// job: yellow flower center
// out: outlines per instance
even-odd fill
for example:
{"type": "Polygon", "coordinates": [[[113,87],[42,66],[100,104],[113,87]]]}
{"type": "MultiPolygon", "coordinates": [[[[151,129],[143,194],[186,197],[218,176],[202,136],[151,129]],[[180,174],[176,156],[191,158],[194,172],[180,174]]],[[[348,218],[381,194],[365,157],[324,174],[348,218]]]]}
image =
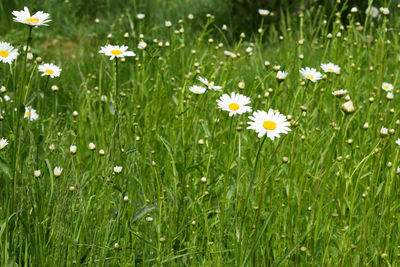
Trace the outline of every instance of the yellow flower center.
{"type": "Polygon", "coordinates": [[[333,69],[332,68],[328,68],[327,71],[329,72],[333,72],[333,69]]]}
{"type": "Polygon", "coordinates": [[[310,79],[313,80],[314,78],[315,77],[311,75],[310,79]]]}
{"type": "Polygon", "coordinates": [[[264,121],[263,123],[263,127],[267,130],[272,130],[276,129],[276,123],[272,121],[264,121]]]}
{"type": "Polygon", "coordinates": [[[35,18],[29,18],[24,20],[27,22],[35,23],[35,24],[39,23],[39,20],[35,18]]]}
{"type": "Polygon", "coordinates": [[[236,103],[232,103],[229,105],[229,109],[233,110],[234,111],[238,110],[239,109],[239,105],[236,103]]]}
{"type": "Polygon", "coordinates": [[[54,73],[54,71],[50,69],[46,69],[45,72],[46,73],[50,75],[54,73]]]}
{"type": "MultiPolygon", "coordinates": [[[[384,86],[385,89],[389,89],[389,86],[387,85],[384,86]]],[[[0,52],[1,52],[1,51],[0,50],[0,52]]]]}
{"type": "Polygon", "coordinates": [[[30,112],[28,111],[26,111],[25,115],[26,113],[26,116],[31,116],[30,112]]]}
{"type": "Polygon", "coordinates": [[[0,56],[5,58],[8,57],[9,53],[8,52],[4,50],[0,50],[0,56]]]}
{"type": "Polygon", "coordinates": [[[309,78],[311,76],[308,74],[307,73],[306,78],[309,78]]]}
{"type": "Polygon", "coordinates": [[[122,54],[123,52],[119,50],[113,50],[112,49],[111,54],[117,56],[122,54]]]}

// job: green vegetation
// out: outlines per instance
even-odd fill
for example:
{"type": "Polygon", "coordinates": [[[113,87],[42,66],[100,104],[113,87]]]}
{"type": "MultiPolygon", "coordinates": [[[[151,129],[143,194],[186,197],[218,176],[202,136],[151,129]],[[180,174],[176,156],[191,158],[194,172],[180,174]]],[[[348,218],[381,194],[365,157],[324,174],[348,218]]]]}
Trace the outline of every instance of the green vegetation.
{"type": "MultiPolygon", "coordinates": [[[[369,8],[384,6],[376,17],[365,14],[366,1],[356,10],[348,3],[304,1],[297,6],[284,3],[269,8],[273,12],[261,17],[257,7],[250,6],[246,24],[241,26],[235,20],[235,1],[66,1],[50,0],[34,2],[15,0],[0,3],[0,42],[9,42],[20,54],[11,64],[0,62],[1,136],[9,142],[0,144],[0,266],[363,266],[397,266],[400,262],[400,232],[399,153],[400,111],[398,86],[400,51],[398,7],[386,1],[368,1],[369,8]],[[273,140],[247,128],[254,111],[273,109],[288,117],[290,131],[273,140]],[[249,97],[252,111],[233,116],[218,107],[216,99],[233,92],[249,97]],[[39,10],[51,14],[48,26],[33,27],[13,21],[12,10],[22,10],[25,4],[33,14],[39,10]],[[128,46],[136,55],[110,60],[110,56],[98,52],[108,44],[128,46]],[[195,85],[201,85],[200,76],[222,87],[222,91],[207,89],[204,94],[195,94],[188,89],[195,85]],[[60,76],[52,78],[38,69],[44,63],[53,63],[62,69],[60,76]],[[341,68],[339,72],[321,69],[321,64],[332,62],[341,68]],[[307,79],[298,71],[307,67],[317,69],[307,79]],[[282,80],[276,78],[278,70],[289,72],[282,80]],[[39,116],[35,121],[33,112],[25,107],[34,108],[39,116]],[[336,95],[339,89],[348,90],[343,96],[336,95]],[[29,43],[29,54],[23,49],[29,43]]],[[[5,58],[4,49],[0,44],[0,59],[5,58]]],[[[265,129],[280,125],[269,122],[265,129]]]]}

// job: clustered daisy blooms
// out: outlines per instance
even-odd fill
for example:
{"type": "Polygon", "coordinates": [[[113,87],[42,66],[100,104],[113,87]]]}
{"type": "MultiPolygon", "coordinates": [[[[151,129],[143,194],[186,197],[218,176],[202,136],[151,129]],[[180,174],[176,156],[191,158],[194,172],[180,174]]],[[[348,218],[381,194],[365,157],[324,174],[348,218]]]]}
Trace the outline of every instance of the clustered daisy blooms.
{"type": "Polygon", "coordinates": [[[218,104],[218,107],[223,110],[229,112],[229,116],[232,116],[236,114],[242,114],[246,112],[251,112],[252,110],[253,109],[249,106],[245,106],[250,103],[250,98],[247,97],[243,95],[232,92],[231,97],[227,94],[223,94],[220,98],[216,100],[218,104]]]}
{"type": "Polygon", "coordinates": [[[38,70],[43,73],[42,74],[41,76],[50,76],[51,78],[58,77],[59,77],[62,70],[61,68],[57,66],[52,63],[48,64],[49,63],[47,63],[39,65],[38,70]]]}
{"type": "Polygon", "coordinates": [[[39,11],[34,14],[35,15],[30,15],[29,9],[26,7],[24,7],[24,10],[20,11],[13,11],[12,13],[15,17],[12,19],[16,22],[22,23],[31,26],[35,26],[35,27],[43,25],[43,26],[47,26],[47,23],[51,21],[49,18],[51,16],[47,13],[42,12],[44,11],[39,11]]]}
{"type": "Polygon", "coordinates": [[[19,54],[19,52],[12,46],[9,43],[5,42],[0,42],[0,62],[2,62],[10,64],[16,59],[19,54]]]}
{"type": "Polygon", "coordinates": [[[303,76],[303,77],[312,82],[315,82],[321,79],[322,79],[322,74],[315,69],[313,68],[306,67],[305,69],[303,68],[300,70],[299,71],[303,76]]]}
{"type": "Polygon", "coordinates": [[[258,137],[260,138],[267,134],[267,137],[274,141],[275,137],[279,138],[281,134],[285,134],[292,130],[289,127],[290,123],[284,115],[277,112],[276,113],[271,109],[269,109],[268,113],[264,111],[260,110],[255,111],[252,116],[248,118],[253,121],[247,123],[251,125],[246,128],[251,129],[256,131],[258,133],[258,137]]]}
{"type": "Polygon", "coordinates": [[[207,80],[209,79],[200,77],[198,78],[200,82],[207,86],[207,88],[211,90],[211,89],[213,90],[220,91],[222,87],[221,86],[217,86],[213,84],[215,83],[207,80]]]}
{"type": "Polygon", "coordinates": [[[329,73],[341,74],[340,73],[341,68],[339,66],[332,63],[328,63],[324,64],[325,63],[321,64],[321,68],[322,68],[324,72],[329,73]]]}
{"type": "Polygon", "coordinates": [[[136,54],[135,53],[131,51],[127,51],[128,47],[129,46],[127,46],[108,45],[105,46],[102,46],[100,51],[98,52],[107,55],[105,56],[110,56],[110,60],[112,60],[115,58],[123,58],[126,56],[136,56],[136,54]]]}

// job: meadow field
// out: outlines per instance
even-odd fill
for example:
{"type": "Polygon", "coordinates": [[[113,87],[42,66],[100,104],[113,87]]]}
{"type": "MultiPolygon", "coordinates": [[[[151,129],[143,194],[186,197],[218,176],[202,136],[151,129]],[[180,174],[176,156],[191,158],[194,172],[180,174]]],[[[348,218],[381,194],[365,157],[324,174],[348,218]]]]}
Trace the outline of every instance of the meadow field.
{"type": "Polygon", "coordinates": [[[400,106],[399,69],[400,57],[400,3],[390,1],[289,1],[165,0],[47,0],[43,1],[9,0],[0,3],[0,266],[400,266],[400,106]]]}

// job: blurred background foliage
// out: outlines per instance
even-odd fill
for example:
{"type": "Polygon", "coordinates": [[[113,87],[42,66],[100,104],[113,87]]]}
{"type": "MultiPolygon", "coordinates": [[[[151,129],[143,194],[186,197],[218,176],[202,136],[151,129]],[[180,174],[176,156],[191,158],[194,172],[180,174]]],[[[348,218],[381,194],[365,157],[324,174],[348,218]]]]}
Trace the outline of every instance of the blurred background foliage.
{"type": "MultiPolygon", "coordinates": [[[[352,7],[358,7],[359,11],[357,19],[362,22],[365,17],[365,10],[370,2],[377,7],[389,5],[385,0],[350,0],[346,1],[328,0],[301,0],[297,1],[287,0],[40,0],[0,0],[0,32],[3,41],[8,41],[14,43],[24,41],[23,25],[18,25],[13,22],[12,10],[22,10],[25,5],[33,12],[40,10],[50,13],[52,21],[50,26],[35,32],[35,40],[41,43],[42,49],[48,50],[58,42],[63,40],[63,48],[56,53],[70,55],[69,51],[87,45],[99,45],[91,41],[98,38],[104,40],[109,33],[122,37],[126,31],[135,39],[138,34],[142,33],[148,36],[167,38],[159,27],[167,20],[171,21],[174,29],[179,29],[178,20],[184,19],[186,28],[189,24],[190,29],[186,29],[187,36],[201,29],[206,22],[206,14],[212,14],[215,18],[212,31],[221,32],[222,25],[227,25],[228,29],[226,45],[236,42],[242,32],[249,36],[256,33],[261,21],[261,17],[258,13],[258,9],[268,9],[275,15],[266,17],[264,24],[272,35],[277,36],[296,23],[299,13],[302,12],[311,19],[311,14],[328,19],[332,14],[332,10],[345,10],[344,15],[352,7]],[[139,22],[136,16],[139,12],[146,15],[144,21],[139,22]],[[189,13],[194,14],[194,18],[191,22],[186,18],[189,13]],[[95,23],[95,18],[99,19],[99,24],[95,23]],[[146,32],[141,31],[146,28],[146,32]]],[[[342,20],[346,20],[346,16],[342,16],[342,20]]]]}

